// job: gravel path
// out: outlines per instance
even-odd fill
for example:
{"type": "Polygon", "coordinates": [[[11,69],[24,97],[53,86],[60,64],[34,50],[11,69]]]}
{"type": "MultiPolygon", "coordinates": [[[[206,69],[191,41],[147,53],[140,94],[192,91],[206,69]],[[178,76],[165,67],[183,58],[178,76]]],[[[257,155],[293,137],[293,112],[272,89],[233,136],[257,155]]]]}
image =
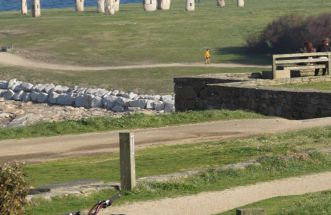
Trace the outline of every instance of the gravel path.
{"type": "Polygon", "coordinates": [[[118,207],[114,207],[104,211],[101,215],[114,214],[139,215],[172,215],[176,214],[185,215],[208,215],[220,213],[252,203],[263,200],[279,196],[300,195],[312,192],[317,192],[331,189],[331,172],[326,172],[324,173],[295,177],[267,182],[259,183],[252,185],[236,187],[222,191],[214,192],[206,192],[195,195],[164,199],[155,201],[139,202],[118,207]]]}
{"type": "MultiPolygon", "coordinates": [[[[139,149],[154,146],[174,144],[191,144],[205,141],[220,140],[231,138],[237,138],[263,134],[269,134],[307,128],[331,125],[331,118],[324,118],[305,120],[289,120],[278,118],[272,118],[268,119],[253,119],[239,120],[221,121],[175,126],[171,126],[159,128],[140,129],[130,130],[135,133],[136,148],[139,149]]],[[[29,162],[39,162],[41,161],[87,154],[96,154],[114,151],[118,151],[118,131],[111,132],[91,133],[76,135],[70,135],[50,137],[45,137],[15,140],[8,140],[0,141],[0,160],[21,160],[29,162]]]]}
{"type": "Polygon", "coordinates": [[[100,66],[93,67],[83,66],[69,65],[53,64],[26,59],[16,55],[9,53],[2,52],[0,55],[0,64],[12,66],[18,66],[28,68],[33,68],[46,69],[55,70],[78,71],[90,71],[113,70],[135,69],[148,68],[158,68],[181,67],[204,67],[227,68],[247,68],[251,67],[256,68],[272,68],[269,66],[254,65],[238,64],[212,64],[206,65],[202,63],[179,63],[157,64],[132,65],[118,66],[106,66],[98,67],[100,66]]]}

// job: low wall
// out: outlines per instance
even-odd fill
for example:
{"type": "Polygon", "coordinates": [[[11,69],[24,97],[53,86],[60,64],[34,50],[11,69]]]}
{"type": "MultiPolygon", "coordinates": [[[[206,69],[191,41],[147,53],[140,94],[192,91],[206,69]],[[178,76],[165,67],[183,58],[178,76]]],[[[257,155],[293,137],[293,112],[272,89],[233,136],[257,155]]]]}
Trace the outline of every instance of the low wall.
{"type": "Polygon", "coordinates": [[[117,90],[96,89],[90,88],[84,88],[76,86],[74,87],[70,87],[52,84],[39,84],[33,85],[33,84],[12,79],[8,81],[4,80],[0,80],[0,96],[8,100],[13,100],[25,102],[46,103],[54,105],[70,106],[88,108],[104,108],[116,112],[132,111],[140,109],[146,109],[161,112],[170,112],[174,111],[174,99],[172,95],[141,95],[131,92],[125,92],[117,90]]]}
{"type": "Polygon", "coordinates": [[[215,78],[216,80],[201,77],[193,78],[175,78],[175,103],[176,111],[198,110],[217,109],[221,108],[234,110],[239,109],[252,111],[266,115],[278,116],[293,119],[304,119],[331,116],[331,92],[323,91],[301,90],[280,89],[267,87],[263,86],[277,85],[291,82],[295,83],[308,82],[331,81],[330,76],[324,77],[321,76],[317,77],[306,77],[273,81],[274,80],[255,80],[243,81],[233,80],[233,83],[222,83],[222,78],[215,78]]]}

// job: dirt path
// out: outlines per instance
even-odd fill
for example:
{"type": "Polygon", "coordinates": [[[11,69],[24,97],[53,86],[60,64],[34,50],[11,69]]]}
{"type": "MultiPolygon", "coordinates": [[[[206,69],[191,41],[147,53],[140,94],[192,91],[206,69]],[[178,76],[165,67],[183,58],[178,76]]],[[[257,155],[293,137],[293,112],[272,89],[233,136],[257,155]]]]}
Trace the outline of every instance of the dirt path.
{"type": "Polygon", "coordinates": [[[251,67],[256,68],[272,68],[269,66],[254,65],[238,64],[212,64],[206,65],[202,63],[172,63],[164,64],[136,65],[114,66],[91,67],[83,66],[70,65],[52,64],[43,62],[39,62],[23,58],[19,56],[10,53],[0,52],[0,64],[12,66],[16,66],[28,68],[33,68],[44,69],[55,70],[78,71],[90,71],[113,70],[133,69],[150,68],[158,68],[181,67],[204,67],[227,68],[247,68],[251,67]]]}
{"type": "MultiPolygon", "coordinates": [[[[325,118],[306,120],[289,120],[278,118],[273,118],[269,119],[252,119],[240,120],[222,121],[176,126],[172,126],[160,128],[140,129],[132,130],[135,134],[136,146],[138,149],[148,147],[155,145],[195,143],[204,141],[219,140],[230,138],[246,137],[251,135],[266,134],[322,126],[331,125],[331,118],[325,118]]],[[[72,135],[15,140],[8,140],[0,141],[0,160],[23,160],[29,162],[36,162],[64,157],[91,154],[103,153],[118,150],[118,130],[112,132],[92,133],[76,135],[72,135]]]]}
{"type": "Polygon", "coordinates": [[[206,192],[195,195],[173,198],[169,198],[160,200],[135,203],[118,207],[114,207],[110,210],[103,211],[102,215],[112,214],[141,215],[172,215],[176,214],[185,215],[209,215],[223,212],[262,200],[280,196],[301,195],[312,192],[317,192],[331,189],[331,171],[323,173],[290,178],[260,183],[252,185],[236,187],[222,191],[212,192],[206,192]]]}

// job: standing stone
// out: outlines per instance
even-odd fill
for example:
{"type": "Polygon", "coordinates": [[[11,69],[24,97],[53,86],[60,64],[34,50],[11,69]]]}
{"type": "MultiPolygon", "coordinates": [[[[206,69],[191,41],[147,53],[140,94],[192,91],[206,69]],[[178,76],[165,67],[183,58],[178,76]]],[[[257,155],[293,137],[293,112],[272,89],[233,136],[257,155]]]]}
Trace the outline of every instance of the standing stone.
{"type": "Polygon", "coordinates": [[[195,0],[186,0],[186,11],[195,11],[195,0]]]}
{"type": "Polygon", "coordinates": [[[224,7],[225,7],[226,3],[225,4],[225,0],[217,0],[217,6],[224,7]]]}
{"type": "Polygon", "coordinates": [[[157,0],[144,0],[144,10],[149,12],[154,11],[158,10],[157,9],[157,0]]]}
{"type": "Polygon", "coordinates": [[[97,0],[97,12],[100,13],[104,13],[105,11],[105,0],[97,0]]]}
{"type": "Polygon", "coordinates": [[[245,0],[237,0],[237,3],[238,7],[244,7],[245,3],[245,0]]]}
{"type": "Polygon", "coordinates": [[[84,0],[76,0],[76,12],[83,12],[84,10],[84,0]]]}
{"type": "Polygon", "coordinates": [[[159,9],[164,10],[169,10],[171,5],[171,0],[160,0],[158,4],[159,9]]]}
{"type": "Polygon", "coordinates": [[[105,2],[105,12],[109,14],[110,15],[114,15],[115,13],[115,4],[114,0],[105,0],[106,4],[105,2]]]}
{"type": "Polygon", "coordinates": [[[32,3],[32,17],[39,17],[41,14],[41,9],[40,0],[33,0],[32,3]]]}
{"type": "Polygon", "coordinates": [[[21,11],[22,15],[27,15],[28,11],[27,0],[21,0],[21,11]]]}
{"type": "Polygon", "coordinates": [[[120,9],[120,0],[115,0],[115,6],[114,4],[115,8],[115,12],[118,12],[120,9]]]}

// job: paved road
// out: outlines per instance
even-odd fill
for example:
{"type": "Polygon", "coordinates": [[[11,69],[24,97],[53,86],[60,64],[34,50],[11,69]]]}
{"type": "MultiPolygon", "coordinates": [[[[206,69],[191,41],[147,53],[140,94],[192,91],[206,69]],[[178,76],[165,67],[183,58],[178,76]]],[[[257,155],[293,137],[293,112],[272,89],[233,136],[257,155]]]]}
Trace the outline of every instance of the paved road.
{"type": "MultiPolygon", "coordinates": [[[[220,121],[196,124],[164,127],[160,128],[142,129],[130,130],[135,133],[136,144],[138,149],[148,147],[155,145],[184,144],[194,143],[213,140],[220,140],[230,138],[246,137],[253,135],[273,133],[322,126],[331,125],[331,118],[325,118],[305,120],[289,120],[278,118],[272,118],[270,119],[250,119],[242,120],[220,121]]],[[[0,141],[0,160],[23,160],[29,162],[36,162],[64,157],[80,155],[95,154],[109,152],[118,150],[118,130],[113,132],[93,133],[74,135],[35,138],[16,140],[8,140],[0,141]]]]}
{"type": "Polygon", "coordinates": [[[28,68],[34,68],[54,70],[73,71],[89,71],[112,70],[136,69],[149,68],[160,68],[183,67],[200,67],[229,68],[271,68],[271,66],[252,65],[240,64],[224,64],[226,63],[218,64],[212,64],[206,65],[202,63],[178,63],[156,64],[129,65],[119,66],[89,66],[69,65],[53,64],[26,59],[22,57],[13,54],[7,53],[0,53],[0,64],[12,66],[16,66],[28,68]]]}

